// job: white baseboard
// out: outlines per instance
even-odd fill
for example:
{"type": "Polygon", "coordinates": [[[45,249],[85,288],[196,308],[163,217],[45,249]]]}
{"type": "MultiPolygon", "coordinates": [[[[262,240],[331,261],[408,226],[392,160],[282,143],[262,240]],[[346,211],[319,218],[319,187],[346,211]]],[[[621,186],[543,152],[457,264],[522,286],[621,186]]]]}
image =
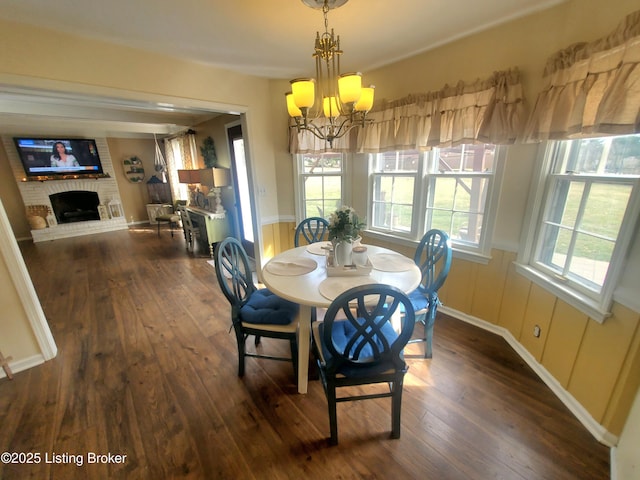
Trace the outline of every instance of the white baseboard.
{"type": "MultiPolygon", "coordinates": [[[[43,364],[45,360],[42,354],[38,354],[30,357],[27,357],[20,360],[16,361],[9,362],[9,366],[13,374],[15,374],[33,367],[43,364]]],[[[6,374],[3,369],[0,368],[0,378],[6,378],[6,374]]]]}
{"type": "Polygon", "coordinates": [[[517,340],[510,331],[503,327],[498,326],[464,313],[447,307],[443,305],[438,309],[443,313],[460,320],[496,334],[504,338],[507,342],[516,352],[535,372],[540,378],[553,392],[574,415],[582,424],[599,442],[609,447],[614,447],[618,442],[618,437],[609,432],[591,416],[587,410],[549,373],[547,369],[534,358],[529,351],[524,348],[517,340]]]}

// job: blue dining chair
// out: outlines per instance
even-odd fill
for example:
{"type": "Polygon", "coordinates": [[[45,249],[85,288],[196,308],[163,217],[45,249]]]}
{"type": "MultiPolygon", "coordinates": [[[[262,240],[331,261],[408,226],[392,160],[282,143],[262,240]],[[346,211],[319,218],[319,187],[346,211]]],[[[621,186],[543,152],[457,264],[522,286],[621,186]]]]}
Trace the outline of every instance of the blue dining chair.
{"type": "Polygon", "coordinates": [[[403,357],[403,349],[411,337],[416,322],[410,300],[402,291],[392,286],[380,284],[370,284],[351,288],[334,299],[329,307],[322,322],[317,322],[312,326],[314,351],[317,362],[319,375],[327,397],[330,429],[330,444],[338,444],[337,418],[336,405],[340,402],[353,401],[385,397],[391,397],[392,421],[391,438],[399,438],[401,426],[401,405],[404,375],[409,368],[403,357]],[[344,387],[367,384],[387,384],[390,390],[377,393],[337,396],[337,390],[344,387]],[[392,320],[400,319],[399,334],[394,328],[392,320]],[[401,307],[405,315],[396,315],[401,307]]]}
{"type": "Polygon", "coordinates": [[[305,239],[308,244],[314,243],[327,240],[329,229],[329,222],[325,219],[321,217],[308,217],[301,221],[297,226],[294,235],[294,246],[296,247],[300,246],[301,237],[305,239]]]}
{"type": "Polygon", "coordinates": [[[408,343],[425,342],[424,358],[432,358],[432,343],[435,320],[438,307],[441,303],[438,297],[438,291],[444,283],[450,271],[452,256],[451,242],[448,235],[443,230],[433,229],[425,233],[416,250],[414,257],[414,261],[421,271],[422,277],[419,286],[413,291],[409,295],[415,315],[416,321],[420,321],[424,327],[424,334],[422,338],[413,339],[408,343]]]}
{"type": "MultiPolygon", "coordinates": [[[[321,217],[308,217],[300,222],[296,228],[294,235],[294,246],[296,247],[300,246],[301,237],[305,239],[308,244],[310,244],[328,240],[329,226],[329,222],[325,219],[321,217]]],[[[311,321],[314,322],[317,318],[317,311],[316,307],[312,307],[311,314],[311,321]]]]}
{"type": "Polygon", "coordinates": [[[216,276],[221,289],[231,306],[231,319],[237,342],[239,358],[238,376],[244,376],[245,368],[245,357],[252,357],[283,361],[291,361],[297,379],[297,336],[298,322],[297,317],[299,305],[279,297],[266,288],[258,289],[253,282],[248,256],[241,243],[235,238],[229,237],[218,244],[214,255],[216,276]],[[246,340],[251,335],[255,335],[255,346],[259,346],[261,337],[289,340],[291,356],[285,357],[246,352],[246,340]]]}

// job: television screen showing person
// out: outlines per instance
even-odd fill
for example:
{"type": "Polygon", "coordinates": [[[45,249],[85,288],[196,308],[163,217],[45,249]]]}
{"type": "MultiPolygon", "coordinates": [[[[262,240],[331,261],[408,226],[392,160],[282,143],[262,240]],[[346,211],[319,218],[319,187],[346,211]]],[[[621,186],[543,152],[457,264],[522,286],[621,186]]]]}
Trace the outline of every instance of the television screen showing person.
{"type": "Polygon", "coordinates": [[[52,150],[52,154],[50,158],[51,167],[78,167],[81,166],[73,154],[67,153],[67,149],[64,143],[60,142],[56,142],[53,146],[52,150]]]}

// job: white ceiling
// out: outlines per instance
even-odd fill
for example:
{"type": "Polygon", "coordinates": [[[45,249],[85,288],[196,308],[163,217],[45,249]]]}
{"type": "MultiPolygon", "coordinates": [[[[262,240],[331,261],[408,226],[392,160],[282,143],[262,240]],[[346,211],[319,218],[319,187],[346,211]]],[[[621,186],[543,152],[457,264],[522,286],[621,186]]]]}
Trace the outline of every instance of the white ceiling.
{"type": "MultiPolygon", "coordinates": [[[[149,51],[159,52],[240,72],[270,78],[286,79],[313,75],[312,51],[316,31],[325,31],[322,11],[308,7],[298,0],[0,0],[0,18],[34,25],[149,51]]],[[[329,26],[339,34],[344,52],[341,59],[343,71],[367,71],[419,53],[498,24],[560,3],[565,0],[351,0],[345,5],[329,12],[329,26]]],[[[21,94],[33,97],[32,92],[4,91],[0,85],[0,99],[7,108],[0,108],[0,115],[12,125],[22,121],[20,113],[27,110],[5,112],[8,108],[20,110],[21,94]]],[[[135,105],[143,130],[153,128],[153,114],[158,110],[152,105],[135,105]]],[[[96,113],[104,107],[89,101],[79,112],[84,115],[93,113],[96,119],[86,118],[90,123],[106,116],[96,113]]],[[[120,122],[114,102],[106,102],[111,104],[106,110],[113,122],[120,122]]],[[[188,115],[195,112],[174,112],[176,124],[190,121],[188,115]]],[[[43,103],[53,110],[54,98],[33,98],[31,102],[43,103]]]]}

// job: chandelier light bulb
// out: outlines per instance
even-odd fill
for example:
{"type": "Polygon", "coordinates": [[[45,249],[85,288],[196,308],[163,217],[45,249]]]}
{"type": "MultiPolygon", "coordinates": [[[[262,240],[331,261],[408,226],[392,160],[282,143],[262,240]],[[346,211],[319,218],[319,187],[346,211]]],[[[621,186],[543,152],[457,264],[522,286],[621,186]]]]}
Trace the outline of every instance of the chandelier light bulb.
{"type": "Polygon", "coordinates": [[[348,104],[357,102],[361,96],[362,88],[362,84],[361,73],[348,73],[340,75],[338,82],[338,86],[340,101],[344,104],[348,104]]]}
{"type": "Polygon", "coordinates": [[[297,117],[301,117],[303,112],[299,109],[295,103],[292,92],[288,92],[284,95],[286,95],[286,100],[288,112],[290,116],[295,118],[297,117]]]}
{"type": "Polygon", "coordinates": [[[372,84],[371,86],[363,88],[360,97],[354,106],[354,110],[360,112],[366,112],[370,111],[373,105],[374,97],[374,90],[375,88],[372,84]]]}
{"type": "Polygon", "coordinates": [[[323,100],[323,111],[326,118],[334,118],[339,116],[340,112],[338,106],[337,99],[334,95],[330,97],[325,97],[323,100]]]}
{"type": "Polygon", "coordinates": [[[315,97],[315,83],[313,79],[296,79],[291,81],[292,93],[295,105],[300,109],[305,108],[310,108],[314,105],[315,97]]]}

